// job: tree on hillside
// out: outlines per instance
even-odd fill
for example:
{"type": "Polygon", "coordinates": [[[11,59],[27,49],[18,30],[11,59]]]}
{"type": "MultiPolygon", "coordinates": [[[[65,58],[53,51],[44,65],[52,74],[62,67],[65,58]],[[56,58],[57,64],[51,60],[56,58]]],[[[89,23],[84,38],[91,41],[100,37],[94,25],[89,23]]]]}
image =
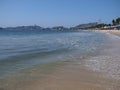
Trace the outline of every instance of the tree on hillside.
{"type": "Polygon", "coordinates": [[[120,18],[117,18],[116,20],[116,24],[120,24],[120,18]]]}
{"type": "Polygon", "coordinates": [[[114,20],[113,18],[112,22],[112,25],[116,25],[120,24],[120,18],[118,18],[114,20]]]}
{"type": "Polygon", "coordinates": [[[112,21],[113,26],[114,25],[116,25],[116,23],[114,19],[112,21]]]}

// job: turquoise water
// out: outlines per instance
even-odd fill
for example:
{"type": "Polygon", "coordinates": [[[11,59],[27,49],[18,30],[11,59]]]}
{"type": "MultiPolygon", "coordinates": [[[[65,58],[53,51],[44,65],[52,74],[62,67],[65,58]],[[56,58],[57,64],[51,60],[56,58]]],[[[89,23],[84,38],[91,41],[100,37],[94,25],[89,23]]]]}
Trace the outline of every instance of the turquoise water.
{"type": "Polygon", "coordinates": [[[0,79],[3,79],[14,75],[17,73],[23,71],[21,70],[26,70],[29,68],[31,68],[36,65],[39,66],[53,62],[57,61],[61,61],[69,58],[73,58],[77,55],[81,56],[86,54],[88,53],[92,53],[101,48],[104,43],[105,39],[105,35],[101,33],[86,31],[75,31],[70,30],[64,31],[46,30],[0,30],[0,79]]]}

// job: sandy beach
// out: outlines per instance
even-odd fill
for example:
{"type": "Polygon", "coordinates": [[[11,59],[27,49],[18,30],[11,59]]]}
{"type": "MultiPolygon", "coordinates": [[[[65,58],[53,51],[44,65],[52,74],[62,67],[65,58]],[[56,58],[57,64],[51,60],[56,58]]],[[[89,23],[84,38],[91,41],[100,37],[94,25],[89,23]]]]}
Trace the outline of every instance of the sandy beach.
{"type": "Polygon", "coordinates": [[[120,36],[120,30],[94,30],[96,31],[106,33],[110,33],[115,35],[120,36]]]}
{"type": "MultiPolygon", "coordinates": [[[[120,37],[118,37],[120,35],[120,31],[116,30],[113,31],[109,30],[102,30],[98,32],[106,33],[106,34],[110,39],[111,40],[107,42],[106,47],[101,50],[100,51],[98,54],[90,56],[86,56],[82,58],[77,57],[76,60],[74,60],[62,62],[55,63],[56,65],[54,69],[48,73],[44,75],[45,74],[40,75],[39,78],[34,79],[23,82],[19,82],[15,87],[11,87],[12,89],[9,88],[9,90],[11,90],[15,89],[16,90],[119,90],[120,88],[120,37]],[[115,35],[110,35],[113,34],[115,35]],[[117,34],[118,36],[116,36],[117,34]]],[[[33,76],[37,74],[32,73],[32,77],[33,76]]]]}
{"type": "Polygon", "coordinates": [[[120,0],[66,0],[0,0],[0,12],[1,10],[0,19],[0,90],[120,90],[120,0]]]}

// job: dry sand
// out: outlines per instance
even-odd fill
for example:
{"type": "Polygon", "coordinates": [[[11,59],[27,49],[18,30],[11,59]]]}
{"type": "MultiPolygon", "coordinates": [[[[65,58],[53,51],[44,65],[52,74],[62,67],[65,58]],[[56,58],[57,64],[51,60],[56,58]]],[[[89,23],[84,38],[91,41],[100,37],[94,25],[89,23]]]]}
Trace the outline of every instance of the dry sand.
{"type": "MultiPolygon", "coordinates": [[[[18,85],[15,90],[120,90],[120,73],[117,73],[120,68],[120,40],[119,40],[116,38],[113,43],[111,42],[108,43],[108,48],[103,50],[99,56],[88,57],[81,60],[79,59],[78,61],[70,62],[65,62],[65,65],[60,65],[60,63],[58,63],[58,67],[55,68],[55,70],[45,76],[44,74],[42,79],[36,79],[29,81],[24,82],[24,85],[18,85]],[[114,72],[114,74],[118,76],[112,76],[111,72],[114,72]],[[112,52],[113,50],[114,52],[114,53],[112,52]],[[115,70],[116,70],[115,73],[114,70],[115,70]],[[117,65],[115,64],[118,63],[117,65]],[[110,73],[110,77],[109,75],[110,73]],[[113,71],[112,70],[113,68],[113,71]],[[114,78],[115,77],[117,78],[114,78]]],[[[113,31],[109,30],[101,30],[100,32],[108,32],[116,35],[120,35],[120,31],[116,30],[113,31]]]]}
{"type": "Polygon", "coordinates": [[[115,35],[120,36],[120,30],[94,30],[97,31],[106,33],[110,33],[115,35]]]}

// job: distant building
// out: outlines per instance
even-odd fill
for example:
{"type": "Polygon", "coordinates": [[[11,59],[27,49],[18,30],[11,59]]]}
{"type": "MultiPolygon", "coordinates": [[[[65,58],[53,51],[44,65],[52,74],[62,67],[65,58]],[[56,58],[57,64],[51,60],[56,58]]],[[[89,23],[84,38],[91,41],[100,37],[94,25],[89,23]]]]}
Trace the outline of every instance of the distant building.
{"type": "Polygon", "coordinates": [[[120,25],[118,25],[117,24],[116,29],[120,30],[120,25]]]}
{"type": "Polygon", "coordinates": [[[67,30],[69,29],[63,26],[57,26],[50,29],[55,30],[67,30]]]}
{"type": "Polygon", "coordinates": [[[117,25],[113,26],[104,26],[104,28],[102,28],[108,30],[106,29],[114,30],[112,29],[116,30],[120,30],[120,25],[117,25]]]}

